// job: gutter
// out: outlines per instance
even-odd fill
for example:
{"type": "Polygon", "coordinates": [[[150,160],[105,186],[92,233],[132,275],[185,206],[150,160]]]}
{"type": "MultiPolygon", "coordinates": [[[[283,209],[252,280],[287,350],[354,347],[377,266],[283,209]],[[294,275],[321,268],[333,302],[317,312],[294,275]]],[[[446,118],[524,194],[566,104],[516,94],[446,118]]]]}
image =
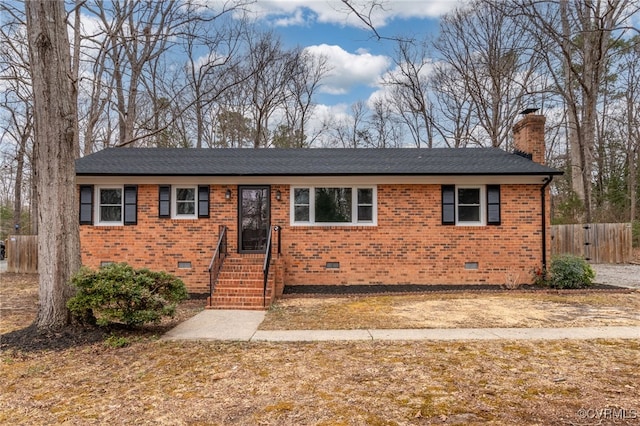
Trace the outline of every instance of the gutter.
{"type": "Polygon", "coordinates": [[[547,178],[543,181],[544,183],[541,188],[541,205],[542,238],[542,270],[545,274],[547,267],[547,258],[546,249],[547,251],[546,236],[547,233],[546,228],[546,202],[545,191],[553,179],[553,175],[549,174],[547,178]]]}

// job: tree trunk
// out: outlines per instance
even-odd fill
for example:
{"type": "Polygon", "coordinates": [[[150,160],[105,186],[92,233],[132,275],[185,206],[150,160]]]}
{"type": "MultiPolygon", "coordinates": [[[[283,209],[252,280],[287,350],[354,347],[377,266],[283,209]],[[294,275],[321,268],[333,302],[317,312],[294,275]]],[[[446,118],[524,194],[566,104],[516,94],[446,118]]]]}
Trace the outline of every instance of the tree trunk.
{"type": "Polygon", "coordinates": [[[13,222],[14,228],[12,232],[16,234],[20,234],[21,230],[19,226],[21,225],[22,205],[23,204],[22,193],[24,170],[24,163],[26,151],[26,145],[28,137],[22,134],[17,154],[17,160],[14,195],[14,201],[13,222]]]}
{"type": "Polygon", "coordinates": [[[36,159],[37,155],[35,149],[35,145],[33,145],[30,161],[32,167],[29,191],[30,207],[30,233],[34,235],[38,235],[38,200],[36,195],[37,193],[37,186],[36,182],[37,178],[37,170],[35,170],[36,159]]]}
{"type": "Polygon", "coordinates": [[[70,46],[68,38],[64,1],[33,0],[26,2],[27,28],[31,72],[34,98],[35,133],[35,144],[34,148],[38,211],[38,257],[40,306],[36,321],[38,329],[56,329],[68,324],[69,316],[66,304],[72,290],[68,284],[72,274],[80,267],[78,212],[75,178],[75,155],[77,151],[77,107],[74,102],[76,88],[70,78],[71,72],[70,46]]]}
{"type": "Polygon", "coordinates": [[[574,95],[574,75],[571,70],[573,49],[571,42],[571,29],[568,16],[568,5],[566,1],[561,1],[559,5],[562,36],[561,40],[563,53],[564,93],[567,105],[567,120],[569,151],[569,162],[572,190],[583,203],[585,202],[585,189],[581,159],[583,154],[581,140],[581,132],[579,128],[579,118],[577,108],[577,102],[574,95]]]}
{"type": "Polygon", "coordinates": [[[632,223],[636,218],[636,205],[637,201],[636,197],[637,191],[637,162],[640,157],[639,140],[640,142],[640,134],[634,124],[634,119],[635,113],[633,101],[629,100],[627,102],[627,150],[628,174],[628,187],[630,202],[630,210],[629,218],[632,223]]]}
{"type": "Polygon", "coordinates": [[[636,206],[637,202],[637,198],[636,196],[638,188],[637,169],[637,165],[640,160],[640,150],[637,145],[635,149],[636,149],[635,154],[630,156],[630,169],[629,173],[630,173],[629,183],[631,192],[630,197],[631,206],[630,211],[630,218],[632,222],[637,219],[637,211],[636,206]],[[634,161],[634,156],[636,157],[634,161]]]}

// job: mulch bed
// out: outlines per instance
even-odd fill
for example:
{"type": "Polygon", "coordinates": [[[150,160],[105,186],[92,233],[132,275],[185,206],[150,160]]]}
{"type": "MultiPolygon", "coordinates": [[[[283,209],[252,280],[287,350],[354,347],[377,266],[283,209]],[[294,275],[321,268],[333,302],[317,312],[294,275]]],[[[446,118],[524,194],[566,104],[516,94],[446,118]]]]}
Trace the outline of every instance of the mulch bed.
{"type": "Polygon", "coordinates": [[[44,332],[40,330],[33,324],[28,327],[0,335],[0,350],[8,350],[12,349],[26,352],[52,350],[55,351],[62,351],[74,347],[88,345],[102,341],[108,336],[108,331],[104,329],[90,327],[74,326],[69,326],[57,331],[50,331],[44,332]]]}
{"type": "Polygon", "coordinates": [[[631,293],[636,290],[623,287],[601,284],[594,284],[588,288],[576,289],[554,289],[538,285],[525,284],[520,286],[516,289],[509,289],[502,285],[483,284],[479,285],[425,285],[400,284],[396,285],[293,285],[284,287],[282,298],[305,297],[343,297],[370,295],[387,295],[410,294],[441,293],[496,292],[537,292],[567,294],[583,294],[592,292],[631,293]]]}
{"type": "Polygon", "coordinates": [[[73,347],[86,346],[102,342],[109,336],[114,335],[134,339],[150,338],[161,335],[173,327],[174,323],[169,324],[149,325],[138,327],[131,327],[117,323],[106,326],[91,326],[74,323],[58,330],[44,331],[40,330],[33,324],[21,329],[16,330],[0,335],[0,350],[16,350],[26,352],[51,351],[63,351],[73,347]]]}

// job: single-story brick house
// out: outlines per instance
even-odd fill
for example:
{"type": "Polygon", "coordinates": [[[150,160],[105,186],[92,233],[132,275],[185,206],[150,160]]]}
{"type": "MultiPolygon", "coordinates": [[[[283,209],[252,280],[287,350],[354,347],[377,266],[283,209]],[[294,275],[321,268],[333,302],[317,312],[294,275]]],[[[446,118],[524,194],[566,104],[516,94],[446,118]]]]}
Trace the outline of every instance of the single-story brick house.
{"type": "Polygon", "coordinates": [[[496,148],[434,149],[197,149],[112,148],[78,159],[76,167],[79,192],[82,263],[94,269],[104,263],[125,261],[135,266],[167,271],[181,277],[191,293],[209,293],[214,253],[223,232],[228,254],[222,265],[210,304],[219,307],[261,308],[263,301],[263,269],[269,233],[272,245],[266,303],[281,292],[283,286],[377,284],[504,284],[507,280],[532,281],[534,269],[543,268],[549,255],[549,182],[561,172],[544,165],[544,115],[528,114],[514,128],[514,154],[496,148]]]}

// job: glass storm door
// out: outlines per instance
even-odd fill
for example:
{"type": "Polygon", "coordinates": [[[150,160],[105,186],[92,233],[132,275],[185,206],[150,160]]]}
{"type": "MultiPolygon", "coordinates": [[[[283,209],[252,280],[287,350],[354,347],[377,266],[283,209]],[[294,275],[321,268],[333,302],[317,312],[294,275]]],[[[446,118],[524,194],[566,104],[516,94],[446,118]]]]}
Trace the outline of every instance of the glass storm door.
{"type": "Polygon", "coordinates": [[[239,192],[239,204],[238,208],[239,216],[239,253],[264,253],[267,241],[267,235],[270,223],[270,206],[269,202],[270,194],[270,186],[240,186],[238,190],[239,192]]]}

